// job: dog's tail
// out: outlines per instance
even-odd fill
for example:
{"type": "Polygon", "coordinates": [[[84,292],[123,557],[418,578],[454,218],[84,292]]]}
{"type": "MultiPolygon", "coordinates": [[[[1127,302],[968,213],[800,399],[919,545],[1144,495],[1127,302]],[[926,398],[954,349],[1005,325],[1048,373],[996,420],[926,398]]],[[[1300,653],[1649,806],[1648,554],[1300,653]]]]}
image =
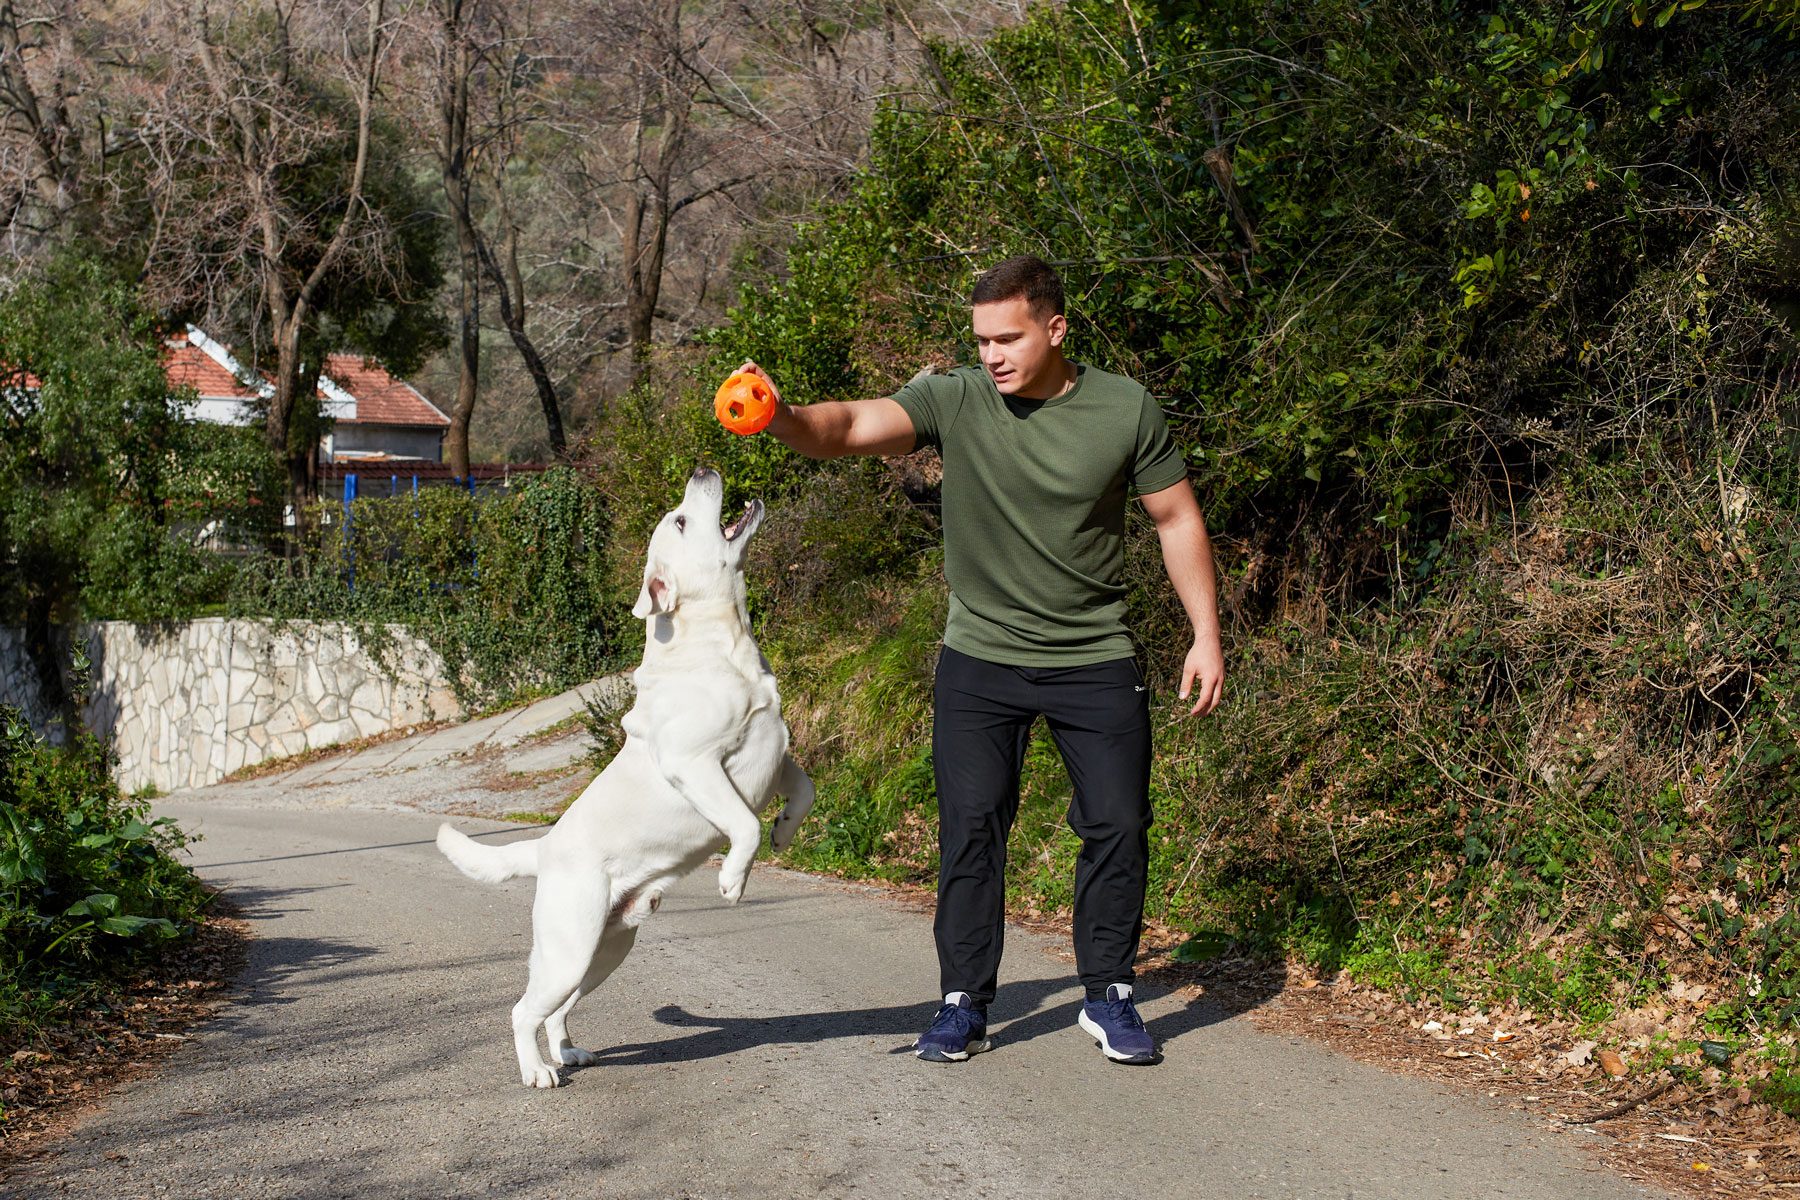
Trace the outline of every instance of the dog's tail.
{"type": "Polygon", "coordinates": [[[436,839],[437,847],[460,871],[471,878],[484,883],[497,883],[520,876],[536,876],[538,868],[538,838],[488,846],[474,841],[445,822],[440,825],[436,839]]]}

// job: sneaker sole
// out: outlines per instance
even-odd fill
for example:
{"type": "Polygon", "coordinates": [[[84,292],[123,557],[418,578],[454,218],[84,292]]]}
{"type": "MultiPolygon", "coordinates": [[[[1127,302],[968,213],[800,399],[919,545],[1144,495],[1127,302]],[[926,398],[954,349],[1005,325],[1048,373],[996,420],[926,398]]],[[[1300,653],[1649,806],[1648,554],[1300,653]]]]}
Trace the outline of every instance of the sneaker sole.
{"type": "Polygon", "coordinates": [[[992,1047],[992,1042],[989,1038],[971,1042],[963,1052],[952,1052],[933,1048],[915,1049],[915,1056],[923,1061],[943,1063],[960,1062],[965,1061],[974,1054],[989,1051],[992,1047]]]}
{"type": "Polygon", "coordinates": [[[1154,1050],[1148,1054],[1127,1054],[1116,1051],[1111,1047],[1103,1028],[1083,1012],[1078,1015],[1078,1023],[1081,1029],[1096,1039],[1096,1044],[1110,1061],[1124,1065],[1151,1065],[1160,1061],[1161,1055],[1154,1050]]]}

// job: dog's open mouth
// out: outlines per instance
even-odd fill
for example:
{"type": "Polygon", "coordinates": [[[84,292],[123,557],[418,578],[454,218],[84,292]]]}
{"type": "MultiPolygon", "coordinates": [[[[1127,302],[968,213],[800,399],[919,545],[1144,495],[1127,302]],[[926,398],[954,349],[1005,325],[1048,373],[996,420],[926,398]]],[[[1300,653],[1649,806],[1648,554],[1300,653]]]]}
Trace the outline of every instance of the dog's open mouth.
{"type": "Polygon", "coordinates": [[[733,541],[744,532],[747,527],[751,524],[760,503],[753,500],[746,502],[742,513],[736,520],[723,528],[723,534],[727,542],[733,541]]]}

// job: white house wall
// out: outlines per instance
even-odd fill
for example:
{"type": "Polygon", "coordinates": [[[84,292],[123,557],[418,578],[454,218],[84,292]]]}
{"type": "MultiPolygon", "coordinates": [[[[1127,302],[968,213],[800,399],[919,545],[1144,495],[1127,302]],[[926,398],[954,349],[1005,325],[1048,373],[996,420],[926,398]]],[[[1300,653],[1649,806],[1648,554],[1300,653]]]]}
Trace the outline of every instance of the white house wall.
{"type": "MultiPolygon", "coordinates": [[[[330,450],[333,457],[341,460],[345,452],[366,451],[381,451],[392,456],[423,459],[435,462],[441,460],[443,434],[439,429],[425,428],[338,424],[332,429],[330,450]]],[[[371,472],[378,473],[382,464],[371,464],[371,472]]]]}

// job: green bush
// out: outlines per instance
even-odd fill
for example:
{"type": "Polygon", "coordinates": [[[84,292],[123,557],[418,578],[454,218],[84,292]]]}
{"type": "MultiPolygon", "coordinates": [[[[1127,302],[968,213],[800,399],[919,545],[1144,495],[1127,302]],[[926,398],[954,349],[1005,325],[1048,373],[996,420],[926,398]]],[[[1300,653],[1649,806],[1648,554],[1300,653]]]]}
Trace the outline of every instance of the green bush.
{"type": "Polygon", "coordinates": [[[31,732],[17,710],[0,706],[0,948],[0,1045],[10,1044],[107,984],[163,941],[189,935],[209,899],[193,872],[172,857],[189,841],[169,819],[151,819],[147,804],[124,798],[111,778],[109,757],[100,742],[82,732],[67,746],[53,746],[31,732]]]}
{"type": "MultiPolygon", "coordinates": [[[[1676,978],[1709,982],[1717,1032],[1742,1038],[1800,1022],[1793,920],[1800,750],[1800,442],[1799,353],[1800,185],[1800,43],[1770,9],[1510,1],[1483,10],[1381,3],[1114,6],[1079,1],[1039,8],[980,47],[941,45],[927,86],[878,115],[868,166],[842,200],[809,216],[777,280],[753,273],[716,345],[726,357],[757,357],[798,400],[888,393],[925,359],[968,360],[966,296],[976,270],[1009,253],[1033,251],[1063,266],[1077,357],[1142,378],[1162,399],[1183,444],[1221,557],[1229,661],[1227,705],[1210,720],[1158,722],[1150,914],[1220,944],[1286,952],[1448,1004],[1508,999],[1589,1022],[1643,1001],[1676,978]]],[[[904,553],[837,594],[851,627],[803,605],[770,621],[799,749],[821,782],[820,829],[803,833],[796,859],[842,870],[927,877],[934,849],[924,741],[933,627],[900,615],[938,611],[944,586],[929,557],[904,553]]],[[[1014,900],[1043,909],[1067,904],[1066,780],[1036,740],[1012,848],[1014,900]]],[[[1146,521],[1129,526],[1130,619],[1164,688],[1189,641],[1146,521]]]]}
{"type": "Polygon", "coordinates": [[[229,588],[229,562],[200,548],[201,532],[227,525],[240,537],[261,540],[280,511],[278,466],[254,430],[224,430],[193,418],[191,392],[170,395],[156,323],[133,288],[92,261],[66,256],[0,287],[0,623],[23,626],[39,678],[48,685],[47,700],[66,714],[67,664],[59,660],[52,629],[86,619],[148,621],[188,617],[217,608],[229,588]]]}
{"type": "Polygon", "coordinates": [[[477,709],[574,686],[620,664],[630,596],[609,583],[609,515],[604,498],[591,481],[572,468],[560,467],[520,481],[506,495],[474,497],[458,488],[430,488],[409,496],[357,498],[347,514],[341,502],[322,502],[312,510],[299,552],[293,560],[265,559],[250,565],[239,578],[233,608],[242,615],[351,622],[361,628],[377,651],[385,645],[385,626],[401,624],[423,638],[443,657],[464,707],[477,709]]]}

